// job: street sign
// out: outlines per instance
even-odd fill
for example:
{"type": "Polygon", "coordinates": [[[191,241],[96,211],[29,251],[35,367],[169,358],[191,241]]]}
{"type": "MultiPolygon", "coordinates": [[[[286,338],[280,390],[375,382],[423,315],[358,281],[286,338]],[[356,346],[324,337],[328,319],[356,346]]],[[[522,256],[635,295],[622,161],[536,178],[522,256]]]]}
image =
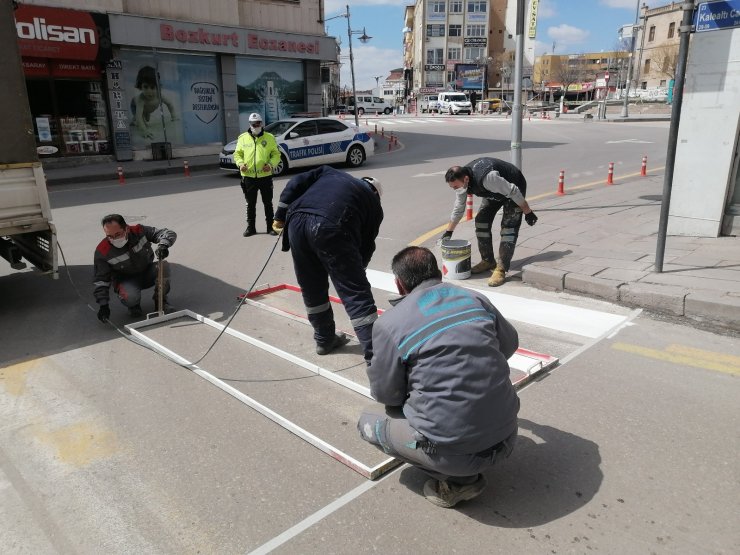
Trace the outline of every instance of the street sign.
{"type": "Polygon", "coordinates": [[[696,13],[694,24],[696,32],[710,31],[740,27],[740,0],[724,0],[720,1],[699,3],[696,13]]]}

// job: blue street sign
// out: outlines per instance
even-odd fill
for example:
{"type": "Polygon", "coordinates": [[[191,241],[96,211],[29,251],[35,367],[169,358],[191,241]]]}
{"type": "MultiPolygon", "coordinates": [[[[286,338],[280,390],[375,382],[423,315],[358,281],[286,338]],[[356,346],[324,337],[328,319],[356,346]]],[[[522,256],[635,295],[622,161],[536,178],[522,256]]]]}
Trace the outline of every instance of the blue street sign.
{"type": "Polygon", "coordinates": [[[736,27],[740,27],[740,0],[723,0],[712,2],[700,3],[697,9],[694,24],[696,32],[726,29],[736,27]]]}

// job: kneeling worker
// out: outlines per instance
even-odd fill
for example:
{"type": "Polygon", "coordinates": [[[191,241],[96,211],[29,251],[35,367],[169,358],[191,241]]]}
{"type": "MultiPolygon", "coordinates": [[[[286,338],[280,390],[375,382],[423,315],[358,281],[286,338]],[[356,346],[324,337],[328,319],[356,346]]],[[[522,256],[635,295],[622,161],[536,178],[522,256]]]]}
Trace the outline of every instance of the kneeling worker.
{"type": "Polygon", "coordinates": [[[512,260],[517,241],[523,213],[527,223],[532,227],[538,219],[525,199],[527,183],[522,173],[515,165],[496,158],[485,157],[474,160],[463,166],[453,166],[446,172],[445,179],[449,186],[455,190],[457,195],[448,226],[441,239],[449,239],[464,213],[467,195],[472,194],[483,198],[480,209],[475,218],[475,229],[482,261],[471,268],[472,274],[481,273],[493,269],[488,285],[493,287],[502,285],[512,260]],[[498,263],[494,255],[491,229],[496,213],[503,206],[500,235],[499,258],[498,263]]]}
{"type": "Polygon", "coordinates": [[[169,310],[165,297],[169,291],[169,264],[163,260],[169,255],[168,249],[173,245],[177,237],[175,232],[164,228],[159,229],[138,224],[130,227],[120,214],[112,214],[104,217],[101,222],[106,238],[99,243],[94,253],[94,296],[99,306],[98,319],[103,323],[110,317],[109,298],[109,290],[111,285],[121,301],[129,310],[129,314],[134,317],[142,316],[141,301],[141,291],[155,286],[154,294],[155,310],[159,311],[158,300],[159,287],[163,287],[163,311],[169,310]],[[157,283],[157,265],[154,261],[154,253],[150,243],[157,243],[156,255],[163,265],[163,284],[157,283]]]}
{"type": "Polygon", "coordinates": [[[518,333],[483,294],[444,282],[433,252],[421,247],[407,247],[394,256],[391,267],[399,293],[405,296],[379,318],[373,329],[374,356],[367,370],[372,397],[380,403],[365,409],[357,423],[362,438],[392,456],[417,467],[432,477],[424,484],[423,493],[432,504],[447,508],[477,496],[485,489],[486,479],[480,472],[512,452],[517,437],[519,400],[510,381],[508,359],[518,347],[518,333]]]}

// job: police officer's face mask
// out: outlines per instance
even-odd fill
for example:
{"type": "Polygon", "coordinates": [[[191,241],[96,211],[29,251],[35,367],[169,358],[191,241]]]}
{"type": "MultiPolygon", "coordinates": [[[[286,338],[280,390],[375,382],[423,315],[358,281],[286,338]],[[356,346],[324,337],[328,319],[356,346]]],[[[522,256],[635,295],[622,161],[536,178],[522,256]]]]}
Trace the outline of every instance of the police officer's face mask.
{"type": "Polygon", "coordinates": [[[252,132],[254,135],[258,134],[262,131],[262,127],[261,122],[260,123],[256,123],[251,126],[252,132]]]}

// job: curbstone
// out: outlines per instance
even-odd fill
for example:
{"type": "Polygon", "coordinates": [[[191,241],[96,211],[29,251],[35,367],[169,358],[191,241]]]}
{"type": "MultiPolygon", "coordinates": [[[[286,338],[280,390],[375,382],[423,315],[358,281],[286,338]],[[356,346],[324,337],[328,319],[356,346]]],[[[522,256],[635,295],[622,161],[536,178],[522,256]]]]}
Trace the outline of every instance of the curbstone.
{"type": "Polygon", "coordinates": [[[729,328],[736,330],[740,330],[740,298],[708,292],[702,291],[700,292],[692,292],[687,295],[685,301],[685,316],[699,320],[705,321],[708,323],[729,328]]]}
{"type": "Polygon", "coordinates": [[[580,274],[568,273],[565,277],[564,283],[566,290],[592,295],[612,301],[619,302],[619,288],[624,282],[617,280],[602,278],[580,274]]]}
{"type": "Polygon", "coordinates": [[[537,286],[541,286],[551,288],[560,291],[564,290],[564,278],[568,272],[561,270],[543,267],[531,264],[525,266],[522,270],[522,281],[537,286]]]}
{"type": "Polygon", "coordinates": [[[684,301],[688,291],[682,287],[665,285],[633,283],[629,283],[621,286],[619,289],[619,300],[627,304],[669,314],[680,316],[684,316],[684,301]]]}

